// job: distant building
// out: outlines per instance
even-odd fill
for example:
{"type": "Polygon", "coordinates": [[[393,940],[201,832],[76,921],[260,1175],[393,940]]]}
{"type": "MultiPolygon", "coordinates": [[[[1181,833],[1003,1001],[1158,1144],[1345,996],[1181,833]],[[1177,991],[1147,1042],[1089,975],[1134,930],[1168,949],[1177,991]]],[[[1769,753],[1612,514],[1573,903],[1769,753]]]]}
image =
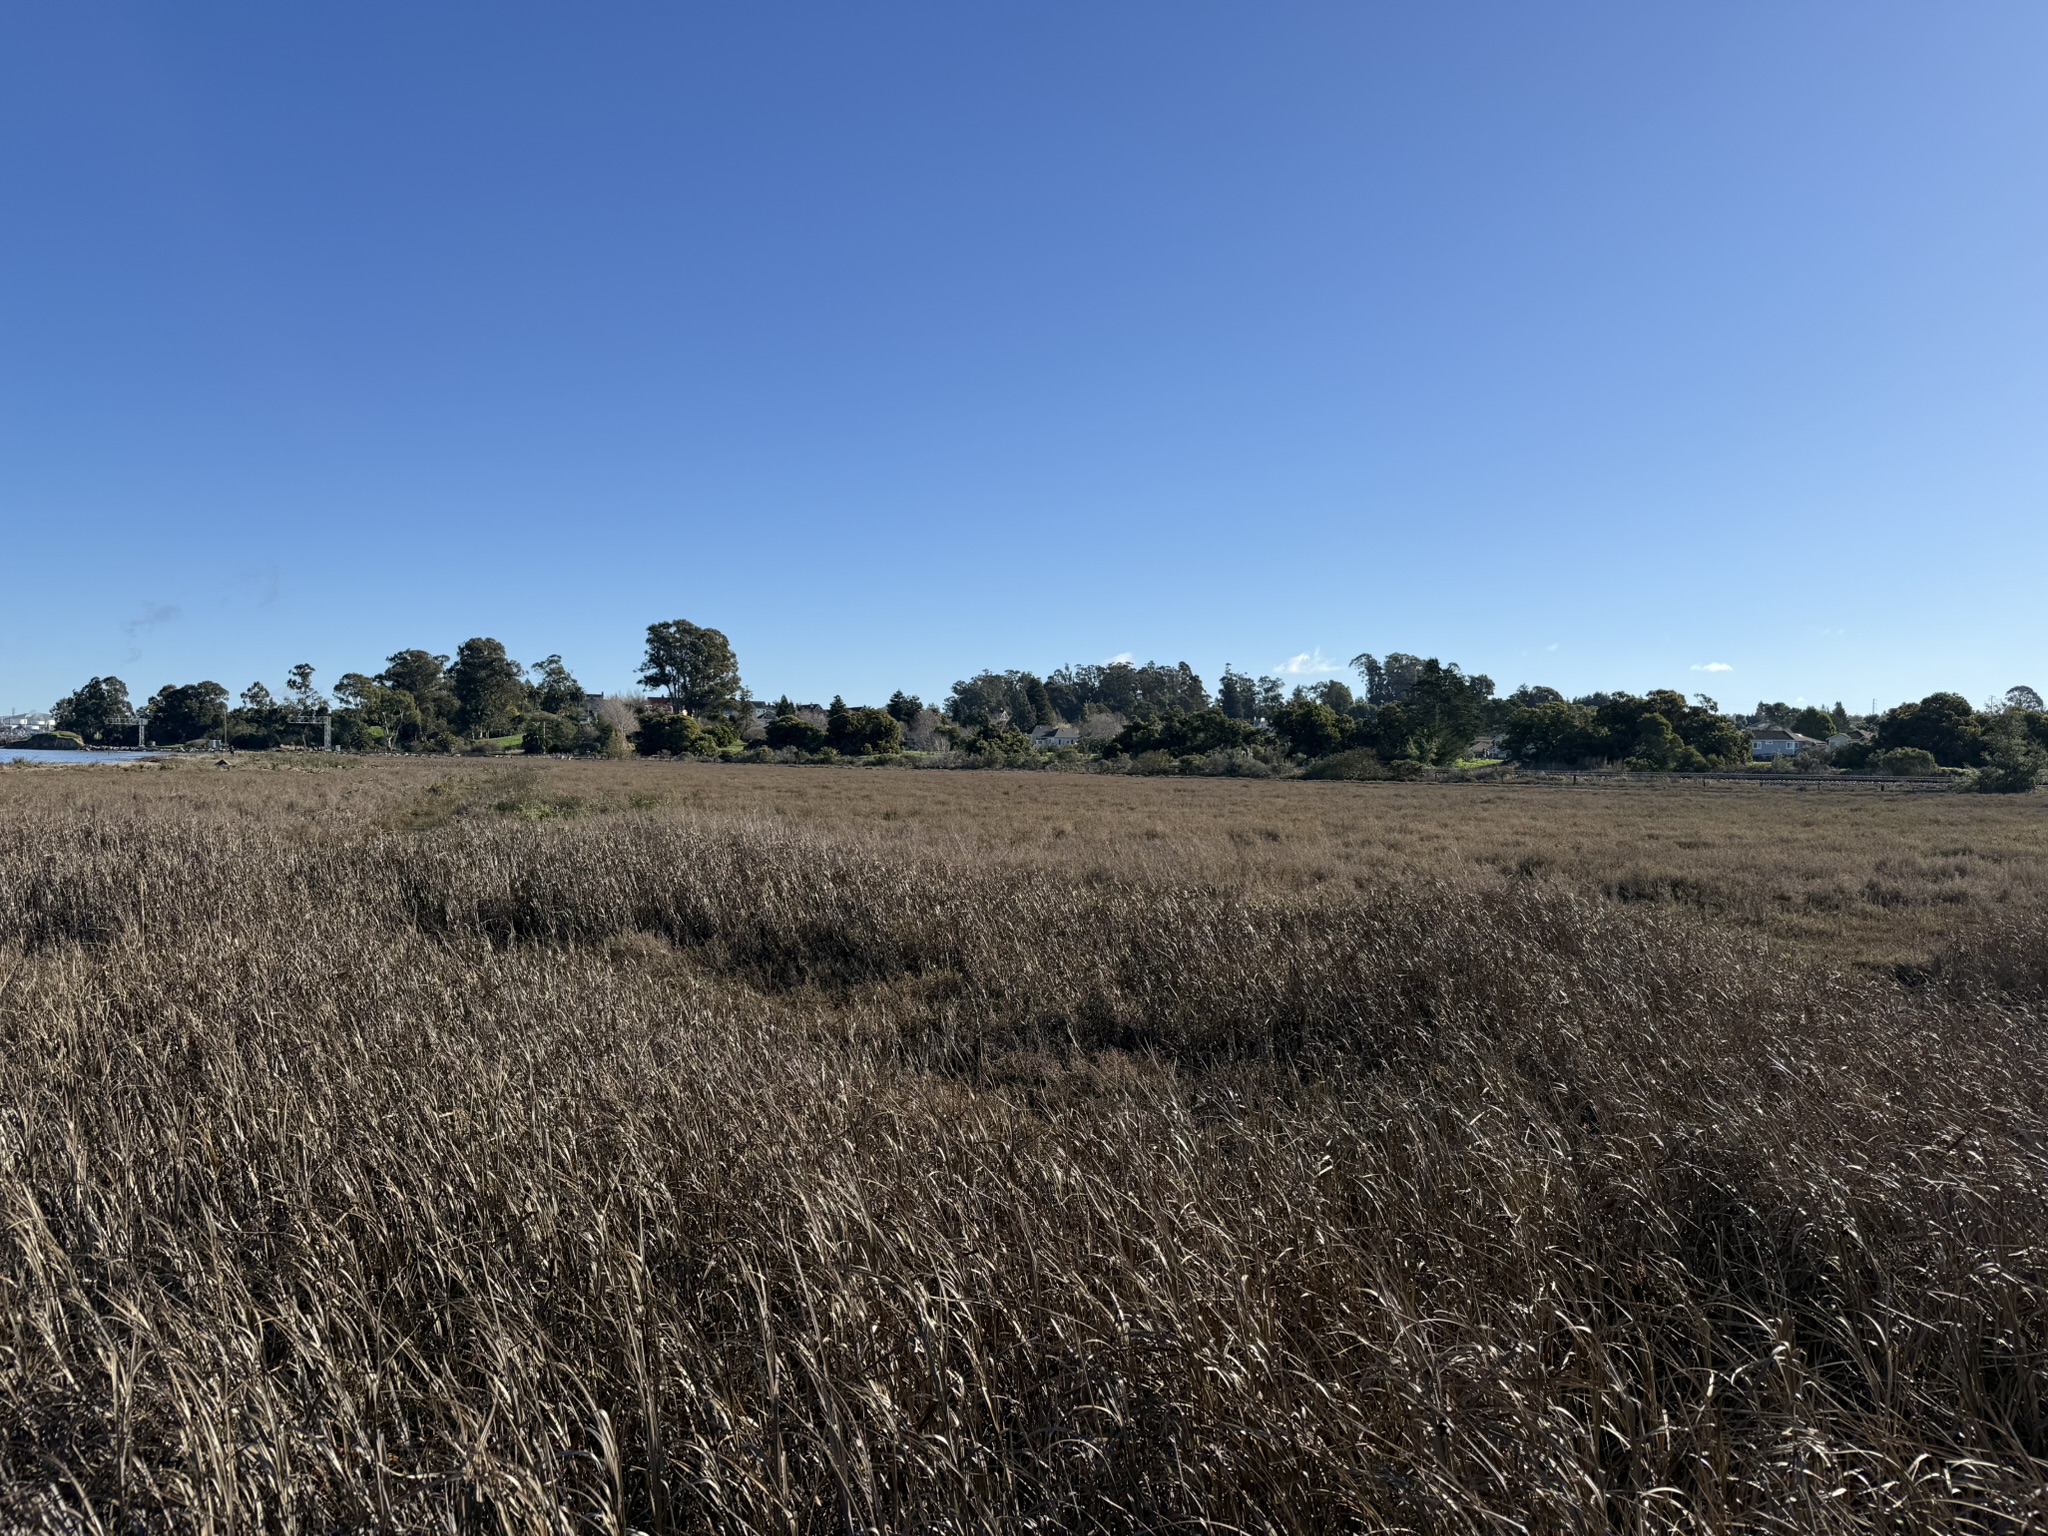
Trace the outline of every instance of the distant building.
{"type": "Polygon", "coordinates": [[[0,739],[30,736],[55,730],[56,724],[54,715],[46,713],[29,712],[0,717],[0,739]]]}
{"type": "MultiPolygon", "coordinates": [[[[829,711],[824,706],[814,703],[792,705],[796,718],[811,720],[822,725],[829,711]]],[[[779,717],[776,702],[753,700],[751,704],[754,719],[764,726],[779,717]]]]}
{"type": "Polygon", "coordinates": [[[1059,723],[1058,725],[1042,725],[1033,729],[1029,737],[1032,747],[1043,749],[1077,746],[1081,739],[1079,728],[1059,723]]]}
{"type": "Polygon", "coordinates": [[[1797,755],[1802,752],[1821,748],[1826,744],[1818,740],[1782,727],[1766,725],[1751,729],[1753,759],[1766,760],[1797,755]]]}

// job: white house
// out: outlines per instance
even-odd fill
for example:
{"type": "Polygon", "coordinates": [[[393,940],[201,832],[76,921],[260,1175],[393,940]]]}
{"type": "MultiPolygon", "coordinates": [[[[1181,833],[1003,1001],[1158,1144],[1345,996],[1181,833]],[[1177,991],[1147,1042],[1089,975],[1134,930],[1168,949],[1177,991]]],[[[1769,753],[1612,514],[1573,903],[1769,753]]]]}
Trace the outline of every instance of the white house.
{"type": "Polygon", "coordinates": [[[1081,737],[1077,727],[1061,724],[1037,726],[1030,734],[1030,742],[1035,748],[1050,749],[1079,745],[1081,737]]]}
{"type": "Polygon", "coordinates": [[[1751,729],[1753,760],[1767,760],[1790,756],[1823,747],[1824,743],[1816,739],[1781,727],[1766,725],[1751,729]]]}

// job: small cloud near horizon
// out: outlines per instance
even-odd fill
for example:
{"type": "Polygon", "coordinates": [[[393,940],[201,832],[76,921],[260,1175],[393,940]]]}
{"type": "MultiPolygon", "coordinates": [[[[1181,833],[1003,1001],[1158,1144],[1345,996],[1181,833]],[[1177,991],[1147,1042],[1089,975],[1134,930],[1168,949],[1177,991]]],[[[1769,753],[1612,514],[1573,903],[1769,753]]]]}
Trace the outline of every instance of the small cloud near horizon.
{"type": "Polygon", "coordinates": [[[1295,655],[1279,666],[1277,670],[1281,676],[1301,676],[1340,673],[1345,670],[1343,665],[1328,658],[1317,647],[1311,651],[1295,655]]]}
{"type": "Polygon", "coordinates": [[[1105,659],[1100,665],[1134,664],[1135,658],[1133,652],[1123,651],[1105,659]]]}
{"type": "Polygon", "coordinates": [[[1733,667],[1729,664],[1719,661],[1702,664],[1693,664],[1690,669],[1697,672],[1718,673],[1733,672],[1733,667]]]}

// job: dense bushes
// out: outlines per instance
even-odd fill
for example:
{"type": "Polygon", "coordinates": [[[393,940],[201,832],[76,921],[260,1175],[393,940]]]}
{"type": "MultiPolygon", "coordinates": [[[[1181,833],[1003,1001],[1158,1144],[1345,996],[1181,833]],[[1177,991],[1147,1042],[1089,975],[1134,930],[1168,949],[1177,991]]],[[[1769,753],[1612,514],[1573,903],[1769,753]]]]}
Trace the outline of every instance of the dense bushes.
{"type": "Polygon", "coordinates": [[[1626,763],[1629,767],[1657,771],[1691,771],[1739,765],[1749,759],[1750,737],[1708,702],[1689,703],[1678,692],[1658,689],[1645,696],[1614,694],[1595,706],[1554,699],[1515,712],[1502,735],[1502,748],[1511,760],[1531,764],[1626,763]]]}
{"type": "MultiPolygon", "coordinates": [[[[1352,705],[1342,712],[1326,698],[1301,692],[1269,713],[1270,728],[1292,756],[1314,759],[1344,752],[1369,751],[1382,761],[1411,760],[1424,764],[1448,765],[1465,756],[1492,709],[1493,682],[1482,675],[1467,675],[1460,667],[1412,657],[1394,657],[1402,663],[1398,695],[1369,706],[1352,705]]],[[[1348,689],[1326,685],[1321,692],[1342,702],[1348,698],[1348,689]]]]}
{"type": "Polygon", "coordinates": [[[1389,770],[1374,751],[1362,748],[1335,753],[1310,764],[1303,772],[1303,777],[1320,780],[1373,780],[1391,777],[1389,770]]]}
{"type": "Polygon", "coordinates": [[[768,747],[810,756],[828,751],[836,755],[854,757],[891,755],[901,750],[903,731],[901,720],[887,710],[863,707],[849,708],[842,698],[834,697],[822,728],[792,711],[774,717],[766,726],[765,741],[768,747]]]}
{"type": "Polygon", "coordinates": [[[963,740],[961,750],[970,757],[998,765],[1008,762],[1027,762],[1031,760],[1034,750],[1028,737],[1014,725],[983,725],[963,740]]]}
{"type": "Polygon", "coordinates": [[[1903,704],[1885,714],[1878,723],[1875,745],[1882,754],[1908,749],[1927,753],[1939,766],[1958,767],[1972,766],[1982,758],[1983,723],[1967,700],[1956,693],[1935,693],[1916,703],[1903,704]]]}
{"type": "Polygon", "coordinates": [[[1880,753],[1874,761],[1878,770],[1888,775],[1913,777],[1933,775],[1939,771],[1939,765],[1933,754],[1917,747],[1898,747],[1880,753]]]}
{"type": "Polygon", "coordinates": [[[638,715],[639,730],[634,740],[635,750],[642,756],[716,755],[741,747],[742,739],[736,726],[725,720],[702,721],[688,714],[647,711],[638,715]]]}
{"type": "Polygon", "coordinates": [[[1133,722],[1103,745],[1104,756],[1136,756],[1151,752],[1163,752],[1173,757],[1193,756],[1250,745],[1260,734],[1250,722],[1230,718],[1218,709],[1207,709],[1190,713],[1160,714],[1133,722]]]}
{"type": "Polygon", "coordinates": [[[1994,720],[1983,738],[1983,762],[1978,772],[1977,787],[1989,793],[2023,793],[2031,790],[2048,769],[2048,748],[2041,739],[2048,731],[2036,731],[2035,723],[2048,727],[2048,717],[2016,710],[2008,710],[1994,720]]]}
{"type": "Polygon", "coordinates": [[[826,733],[822,728],[794,715],[781,715],[769,722],[765,730],[765,741],[769,747],[779,750],[786,749],[804,753],[814,752],[826,745],[826,733]]]}
{"type": "Polygon", "coordinates": [[[1323,758],[1340,751],[1358,735],[1359,722],[1312,698],[1302,697],[1281,706],[1272,713],[1268,724],[1290,755],[1310,759],[1323,758]]]}
{"type": "Polygon", "coordinates": [[[826,729],[826,744],[839,753],[849,756],[888,755],[901,749],[903,724],[887,710],[867,707],[848,707],[842,698],[835,696],[828,711],[826,729]]]}
{"type": "MultiPolygon", "coordinates": [[[[522,750],[528,756],[567,754],[583,756],[606,756],[622,754],[625,749],[624,739],[617,727],[606,722],[534,711],[527,714],[523,719],[522,750]]],[[[658,727],[657,739],[673,739],[673,732],[664,735],[658,727]]]]}

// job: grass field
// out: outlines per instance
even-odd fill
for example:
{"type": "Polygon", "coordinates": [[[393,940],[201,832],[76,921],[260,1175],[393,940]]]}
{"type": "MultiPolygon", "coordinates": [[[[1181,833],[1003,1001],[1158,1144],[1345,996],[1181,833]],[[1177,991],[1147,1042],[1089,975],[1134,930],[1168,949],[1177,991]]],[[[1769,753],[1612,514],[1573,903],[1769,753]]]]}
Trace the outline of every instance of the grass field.
{"type": "Polygon", "coordinates": [[[2048,799],[1778,788],[1352,784],[626,763],[243,761],[0,772],[0,1528],[126,1531],[522,1530],[2024,1531],[2048,1526],[2048,799]]]}

